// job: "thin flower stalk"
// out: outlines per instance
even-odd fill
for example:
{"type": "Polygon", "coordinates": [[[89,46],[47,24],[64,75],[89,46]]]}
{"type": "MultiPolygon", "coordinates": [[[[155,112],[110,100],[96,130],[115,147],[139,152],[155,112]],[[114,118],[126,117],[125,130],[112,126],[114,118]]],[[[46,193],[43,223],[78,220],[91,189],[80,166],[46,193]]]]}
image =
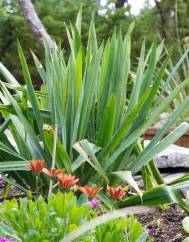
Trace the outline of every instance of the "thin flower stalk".
{"type": "MultiPolygon", "coordinates": [[[[58,127],[55,123],[54,137],[53,148],[52,160],[52,164],[51,168],[54,169],[55,167],[56,152],[57,138],[58,131],[58,127]]],[[[52,191],[53,183],[52,179],[50,179],[49,188],[48,197],[49,197],[52,191]]]]}

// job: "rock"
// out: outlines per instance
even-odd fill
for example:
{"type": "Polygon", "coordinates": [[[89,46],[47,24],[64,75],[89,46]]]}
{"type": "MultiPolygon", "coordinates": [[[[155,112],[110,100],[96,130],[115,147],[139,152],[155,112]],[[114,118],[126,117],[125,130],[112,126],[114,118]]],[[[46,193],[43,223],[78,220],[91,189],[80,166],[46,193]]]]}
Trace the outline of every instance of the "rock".
{"type": "Polygon", "coordinates": [[[189,149],[175,145],[170,145],[169,147],[160,153],[155,157],[155,161],[158,167],[158,168],[162,168],[177,167],[189,168],[189,149]]]}
{"type": "MultiPolygon", "coordinates": [[[[178,167],[189,168],[189,148],[186,148],[178,146],[173,144],[174,145],[171,145],[163,151],[158,154],[155,158],[155,162],[156,162],[158,168],[172,168],[178,167]]],[[[145,141],[145,147],[149,142],[150,141],[145,141]]]]}

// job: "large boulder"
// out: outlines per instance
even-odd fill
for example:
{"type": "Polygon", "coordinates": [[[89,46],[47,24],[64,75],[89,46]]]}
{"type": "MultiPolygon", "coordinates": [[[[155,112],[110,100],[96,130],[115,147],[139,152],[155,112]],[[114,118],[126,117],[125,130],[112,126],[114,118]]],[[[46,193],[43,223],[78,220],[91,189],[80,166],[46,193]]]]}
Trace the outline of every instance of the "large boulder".
{"type": "MultiPolygon", "coordinates": [[[[163,151],[158,154],[155,158],[155,161],[159,169],[160,168],[165,168],[178,167],[189,168],[189,148],[186,148],[178,146],[173,144],[174,145],[171,145],[163,151]]],[[[145,141],[145,145],[147,145],[149,142],[150,141],[145,141]]]]}

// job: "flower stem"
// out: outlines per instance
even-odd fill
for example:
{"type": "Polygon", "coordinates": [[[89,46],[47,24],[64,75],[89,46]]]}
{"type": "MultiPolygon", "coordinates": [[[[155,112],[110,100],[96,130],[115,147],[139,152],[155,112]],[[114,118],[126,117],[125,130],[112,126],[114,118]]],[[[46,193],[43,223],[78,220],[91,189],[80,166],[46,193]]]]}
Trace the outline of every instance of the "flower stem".
{"type": "MultiPolygon", "coordinates": [[[[56,152],[57,138],[58,130],[58,126],[59,125],[55,124],[54,135],[53,147],[52,162],[51,167],[52,169],[55,168],[56,152]]],[[[49,187],[48,197],[49,197],[52,191],[53,186],[53,182],[51,178],[50,180],[49,187]]]]}
{"type": "Polygon", "coordinates": [[[36,194],[38,198],[39,192],[39,175],[37,173],[36,178],[36,194]]]}

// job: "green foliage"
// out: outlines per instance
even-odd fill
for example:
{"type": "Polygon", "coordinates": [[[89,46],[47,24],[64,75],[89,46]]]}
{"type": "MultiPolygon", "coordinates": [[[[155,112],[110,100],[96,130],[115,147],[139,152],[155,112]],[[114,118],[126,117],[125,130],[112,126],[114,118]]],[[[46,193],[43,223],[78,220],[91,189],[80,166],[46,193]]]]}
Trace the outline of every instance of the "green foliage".
{"type": "Polygon", "coordinates": [[[131,215],[127,220],[124,218],[116,219],[104,224],[101,226],[96,228],[94,235],[95,239],[94,241],[103,242],[115,241],[116,242],[124,241],[131,242],[141,241],[145,241],[147,239],[141,240],[143,235],[146,239],[147,235],[144,231],[141,224],[135,219],[133,215],[131,215]]]}
{"type": "MultiPolygon", "coordinates": [[[[148,47],[149,47],[155,38],[158,42],[160,38],[165,38],[167,47],[169,47],[176,43],[175,50],[174,63],[180,54],[179,49],[180,49],[179,45],[187,45],[189,33],[188,30],[188,20],[187,16],[189,7],[189,0],[182,1],[164,0],[159,1],[161,8],[160,12],[157,6],[150,8],[147,0],[142,11],[138,16],[133,16],[130,12],[130,5],[128,4],[123,8],[112,11],[108,4],[102,7],[97,0],[45,0],[47,1],[37,0],[32,2],[40,18],[47,30],[55,39],[59,43],[60,41],[64,49],[66,60],[69,56],[69,45],[66,34],[65,25],[74,22],[78,12],[81,2],[83,7],[82,36],[83,43],[86,44],[88,37],[88,31],[92,14],[95,16],[94,20],[95,22],[99,43],[109,38],[112,34],[115,28],[119,29],[120,27],[124,34],[126,33],[129,25],[132,21],[136,20],[136,29],[134,34],[132,58],[132,63],[135,63],[139,55],[141,44],[144,38],[148,47]],[[176,24],[176,14],[178,16],[178,20],[176,24]],[[161,12],[163,16],[164,16],[163,20],[161,17],[161,12]]],[[[32,58],[30,58],[30,48],[39,55],[41,60],[43,57],[43,52],[28,29],[16,0],[6,1],[7,0],[2,0],[0,8],[0,52],[1,60],[12,72],[19,80],[19,82],[22,82],[22,77],[19,70],[19,59],[17,58],[16,45],[17,47],[16,39],[19,39],[25,51],[26,56],[35,85],[38,89],[40,80],[32,64],[32,58]]],[[[115,1],[113,0],[107,2],[115,3],[115,1]]]]}
{"type": "MultiPolygon", "coordinates": [[[[185,217],[182,222],[183,229],[184,229],[186,233],[189,233],[189,217],[185,217]]],[[[189,241],[189,237],[188,237],[184,239],[183,242],[188,242],[189,241]]]]}
{"type": "Polygon", "coordinates": [[[116,242],[123,241],[125,240],[125,228],[127,224],[127,221],[123,218],[122,218],[117,221],[118,220],[111,221],[108,223],[103,225],[96,229],[95,233],[95,237],[96,241],[103,242],[107,242],[112,240],[116,242]]]}
{"type": "MultiPolygon", "coordinates": [[[[118,10],[114,13],[107,6],[103,8],[107,11],[106,16],[99,15],[97,11],[102,9],[97,0],[35,0],[37,1],[32,1],[40,19],[50,35],[52,35],[55,40],[63,46],[66,58],[69,56],[70,51],[65,28],[65,24],[74,23],[81,4],[83,9],[82,34],[82,39],[85,44],[87,43],[88,35],[88,31],[92,15],[95,14],[95,22],[98,26],[97,31],[99,38],[99,42],[101,42],[105,39],[108,39],[111,35],[115,27],[121,27],[124,33],[126,33],[129,24],[132,20],[124,14],[128,12],[127,8],[118,10]]],[[[16,40],[19,39],[25,51],[25,52],[35,87],[39,88],[41,82],[32,64],[32,59],[30,53],[31,48],[42,60],[43,56],[43,51],[35,40],[28,27],[21,12],[18,4],[16,0],[8,1],[4,0],[0,5],[0,50],[1,62],[5,64],[19,80],[22,84],[22,76],[19,69],[20,65],[17,57],[16,40]],[[13,61],[12,55],[15,57],[13,61]]]]}
{"type": "Polygon", "coordinates": [[[186,232],[189,233],[189,217],[185,217],[182,222],[183,227],[186,232]]]}
{"type": "Polygon", "coordinates": [[[77,227],[94,216],[92,211],[89,205],[78,206],[76,197],[72,193],[64,194],[59,193],[57,194],[51,194],[47,204],[41,196],[37,200],[33,201],[27,198],[20,199],[18,202],[14,199],[10,201],[5,201],[4,204],[0,206],[1,222],[4,222],[0,227],[1,233],[5,236],[9,235],[10,237],[9,231],[14,231],[15,238],[19,238],[19,241],[59,241],[66,234],[72,231],[77,227]]]}
{"type": "MultiPolygon", "coordinates": [[[[139,205],[137,204],[144,205],[156,205],[171,204],[175,203],[180,205],[185,212],[189,213],[189,209],[188,206],[183,199],[176,189],[177,189],[180,187],[175,186],[171,187],[171,186],[162,185],[162,186],[157,187],[148,191],[144,192],[142,198],[138,195],[137,196],[133,196],[124,200],[118,202],[117,206],[121,208],[133,205],[139,205]]],[[[182,186],[180,186],[181,189],[182,186]]]]}
{"type": "MultiPolygon", "coordinates": [[[[85,222],[89,221],[93,222],[92,218],[96,217],[96,213],[91,208],[88,204],[79,205],[77,200],[73,193],[64,194],[59,193],[55,194],[51,194],[47,204],[41,196],[37,200],[33,201],[27,198],[23,198],[18,201],[14,199],[10,201],[6,201],[0,205],[0,236],[9,236],[16,239],[18,241],[28,241],[26,242],[35,241],[52,241],[50,242],[60,241],[61,239],[81,225],[85,225],[85,222]]],[[[134,242],[145,234],[141,224],[132,215],[129,219],[124,218],[120,218],[113,220],[111,220],[93,229],[88,233],[82,235],[79,239],[73,241],[88,241],[105,242],[114,239],[113,241],[127,241],[134,242]]]]}
{"type": "MultiPolygon", "coordinates": [[[[2,103],[0,107],[5,118],[12,120],[7,125],[11,132],[15,145],[9,142],[3,128],[0,146],[1,150],[11,155],[11,160],[1,159],[1,171],[8,170],[2,162],[6,161],[10,171],[15,169],[15,162],[19,161],[17,167],[22,173],[11,172],[11,176],[21,185],[27,184],[33,192],[36,188],[36,178],[28,174],[26,165],[30,160],[41,159],[45,160],[47,167],[51,168],[53,138],[54,134],[53,128],[58,125],[57,153],[56,151],[57,168],[63,168],[68,173],[72,173],[80,178],[80,184],[93,183],[100,187],[110,182],[116,186],[118,181],[115,175],[122,181],[128,181],[141,196],[140,191],[130,174],[134,174],[141,170],[146,190],[151,189],[164,183],[162,178],[152,159],[160,152],[174,142],[188,130],[188,123],[183,123],[167,136],[163,137],[189,104],[189,99],[184,100],[150,143],[144,148],[141,142],[141,136],[158,118],[162,113],[187,85],[187,80],[178,85],[163,101],[160,89],[164,90],[171,81],[181,64],[188,54],[188,49],[167,77],[166,69],[170,57],[169,54],[162,64],[161,58],[164,42],[158,45],[154,42],[146,55],[144,42],[142,46],[140,57],[138,62],[136,74],[133,74],[131,63],[131,36],[135,24],[131,24],[125,37],[123,39],[121,32],[116,33],[106,42],[99,45],[97,41],[96,33],[93,21],[91,22],[87,47],[85,48],[81,38],[81,10],[77,18],[75,26],[66,27],[71,53],[67,61],[60,47],[56,46],[52,52],[46,44],[44,67],[33,53],[36,68],[43,82],[43,90],[35,91],[32,85],[31,76],[21,46],[17,45],[26,86],[22,86],[1,63],[0,71],[8,83],[0,82],[1,88],[0,98],[2,103]],[[129,89],[129,78],[132,78],[133,84],[132,90],[129,89]],[[47,130],[44,125],[50,125],[47,130]],[[15,95],[10,92],[14,89],[15,95]],[[166,75],[167,81],[163,82],[166,75]],[[129,171],[124,174],[124,170],[129,171]]],[[[41,192],[46,192],[49,180],[41,176],[41,192]]],[[[169,188],[166,194],[169,198],[169,188]]]]}

